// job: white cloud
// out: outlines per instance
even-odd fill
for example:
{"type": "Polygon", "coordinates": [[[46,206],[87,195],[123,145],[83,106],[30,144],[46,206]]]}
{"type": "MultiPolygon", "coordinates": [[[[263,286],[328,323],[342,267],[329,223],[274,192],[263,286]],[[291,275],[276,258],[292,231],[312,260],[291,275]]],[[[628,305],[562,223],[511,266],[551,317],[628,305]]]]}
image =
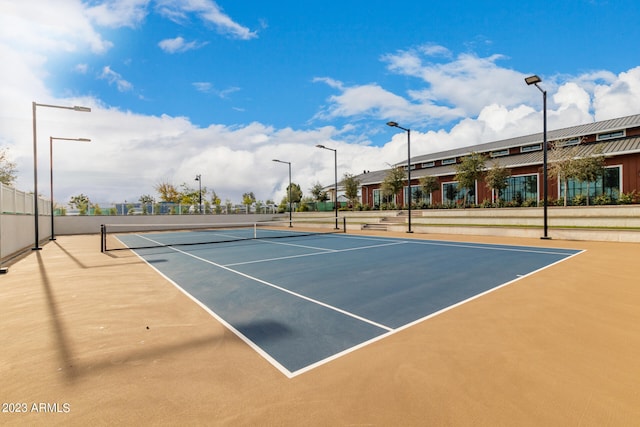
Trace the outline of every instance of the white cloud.
{"type": "Polygon", "coordinates": [[[196,88],[197,91],[205,93],[211,92],[213,89],[213,85],[209,82],[195,82],[191,84],[196,88]]]}
{"type": "MultiPolygon", "coordinates": [[[[97,202],[106,203],[125,200],[134,201],[143,194],[155,194],[154,186],[162,180],[193,185],[194,174],[202,174],[204,186],[214,189],[223,200],[239,201],[242,193],[252,190],[260,200],[274,199],[278,202],[285,195],[288,176],[286,168],[271,161],[274,157],[292,163],[293,180],[306,192],[315,182],[330,183],[333,179],[333,158],[314,146],[319,143],[337,149],[339,175],[386,168],[388,163],[403,161],[406,156],[406,136],[403,131],[391,135],[389,141],[381,147],[347,142],[351,133],[360,129],[354,124],[339,130],[331,125],[309,130],[279,129],[256,122],[238,126],[215,124],[205,128],[196,127],[186,117],[146,116],[103,106],[98,100],[78,99],[74,100],[53,100],[63,105],[88,104],[94,111],[79,118],[72,112],[43,111],[39,113],[39,127],[42,135],[53,134],[93,138],[91,144],[61,143],[56,145],[56,197],[62,201],[82,191],[97,202]]],[[[540,93],[535,91],[535,100],[530,107],[523,102],[512,107],[490,102],[477,114],[458,121],[448,130],[423,131],[419,128],[412,129],[412,155],[418,155],[472,145],[541,131],[540,93]]],[[[632,69],[607,85],[594,85],[598,92],[599,105],[589,107],[590,92],[578,83],[563,84],[553,93],[549,108],[550,129],[591,121],[589,110],[598,114],[611,114],[606,108],[621,97],[631,98],[634,92],[624,90],[640,86],[639,71],[632,69]]],[[[346,89],[338,106],[346,108],[341,114],[371,114],[376,109],[401,113],[410,108],[410,102],[376,85],[365,85],[346,89]]],[[[11,149],[20,171],[19,186],[30,188],[31,146],[17,141],[30,141],[28,104],[10,120],[2,119],[3,139],[15,141],[11,149]]],[[[44,168],[47,163],[43,156],[41,163],[44,168]]],[[[46,169],[42,169],[41,176],[46,176],[46,169]]],[[[0,117],[7,118],[6,109],[0,117]]],[[[637,108],[630,113],[640,112],[637,108]]]]}
{"type": "Polygon", "coordinates": [[[594,90],[594,106],[596,110],[595,116],[597,120],[602,120],[625,116],[640,113],[640,67],[636,67],[628,71],[620,73],[616,80],[609,84],[601,84],[596,86],[594,90]]]}
{"type": "Polygon", "coordinates": [[[87,8],[86,13],[97,25],[114,28],[123,27],[129,27],[133,28],[137,26],[144,20],[148,13],[147,8],[150,0],[107,0],[100,4],[93,6],[87,8]]]}
{"type": "Polygon", "coordinates": [[[87,47],[94,53],[104,53],[112,47],[112,43],[103,39],[101,35],[93,28],[86,18],[83,4],[79,1],[64,1],[45,5],[41,2],[33,1],[18,1],[3,4],[3,10],[0,16],[0,39],[17,50],[21,49],[25,52],[43,52],[52,55],[58,52],[76,52],[87,47]]]}
{"type": "MultiPolygon", "coordinates": [[[[243,192],[253,191],[260,200],[283,198],[288,180],[287,169],[271,161],[273,157],[292,162],[293,179],[305,192],[316,182],[333,183],[334,170],[332,154],[314,147],[319,143],[338,150],[338,175],[386,168],[388,163],[398,163],[406,158],[406,136],[403,132],[393,133],[379,122],[392,118],[411,127],[413,156],[542,131],[540,91],[525,85],[522,73],[499,65],[500,54],[484,58],[469,54],[453,56],[446,48],[432,44],[382,57],[392,72],[412,80],[413,90],[397,94],[382,84],[359,82],[347,84],[330,75],[313,79],[335,91],[325,107],[318,107],[317,119],[331,120],[349,118],[349,124],[339,128],[333,123],[310,129],[277,128],[256,122],[231,126],[215,123],[205,127],[195,126],[188,118],[144,115],[115,108],[96,98],[55,98],[47,85],[47,64],[61,52],[102,53],[111,47],[92,25],[135,25],[143,20],[149,3],[141,2],[110,2],[88,14],[80,1],[61,2],[12,2],[0,17],[0,57],[11,67],[0,67],[0,145],[9,147],[9,154],[19,168],[17,187],[29,190],[33,184],[32,158],[31,105],[33,101],[58,105],[88,105],[94,110],[89,114],[46,108],[38,109],[39,175],[47,177],[48,157],[45,142],[49,135],[92,138],[92,143],[61,142],[55,146],[56,199],[63,203],[81,191],[97,202],[135,201],[142,194],[155,194],[153,186],[165,178],[178,185],[183,182],[192,185],[195,174],[202,174],[204,185],[215,190],[223,198],[238,202],[243,192]],[[387,132],[388,138],[379,148],[369,141],[371,121],[378,133],[387,132]],[[107,14],[124,9],[120,22],[107,14]]],[[[575,76],[542,76],[549,95],[549,128],[554,129],[586,122],[640,113],[640,66],[615,75],[603,69],[575,76]]],[[[193,12],[204,19],[224,15],[214,3],[206,0],[173,0],[153,3],[184,16],[193,12]]],[[[101,69],[100,76],[123,92],[134,88],[120,73],[107,66],[101,69]]],[[[217,89],[212,83],[201,81],[192,84],[198,90],[224,97],[239,88],[217,89]]],[[[223,19],[216,21],[231,34],[236,26],[223,19]]],[[[240,26],[236,37],[249,37],[252,33],[240,26]]],[[[91,68],[81,63],[75,72],[88,72],[91,68]]]]}
{"type": "Polygon", "coordinates": [[[236,87],[230,87],[226,89],[222,90],[216,89],[212,83],[208,82],[194,82],[192,84],[196,90],[200,92],[209,94],[213,94],[222,99],[227,99],[229,95],[240,90],[240,88],[236,87]]]}
{"type": "Polygon", "coordinates": [[[314,83],[317,82],[322,82],[333,88],[334,88],[338,89],[343,91],[344,87],[343,83],[337,80],[327,77],[317,77],[312,80],[314,83]]]}
{"type": "Polygon", "coordinates": [[[159,42],[158,45],[162,50],[168,53],[180,53],[185,52],[191,50],[197,49],[207,44],[205,43],[199,43],[195,41],[188,42],[187,43],[183,37],[177,37],[172,39],[165,39],[159,42]]]}
{"type": "Polygon", "coordinates": [[[214,1],[208,0],[156,0],[157,6],[160,13],[166,17],[176,22],[181,23],[187,20],[189,13],[193,13],[203,20],[213,25],[222,33],[240,39],[247,40],[257,37],[257,33],[244,26],[233,21],[228,15],[224,14],[220,7],[214,1]]]}
{"type": "Polygon", "coordinates": [[[129,82],[122,78],[120,74],[112,70],[109,66],[104,66],[102,71],[97,78],[107,80],[110,85],[115,84],[119,92],[124,92],[129,91],[133,89],[133,85],[129,82]]]}
{"type": "Polygon", "coordinates": [[[353,119],[374,117],[383,120],[391,117],[412,122],[430,122],[434,119],[449,121],[462,116],[462,110],[445,106],[439,106],[429,102],[412,103],[407,99],[388,91],[377,84],[371,84],[348,87],[339,87],[343,93],[329,97],[330,105],[318,114],[316,118],[322,118],[328,120],[339,117],[348,117],[353,119]]]}
{"type": "Polygon", "coordinates": [[[85,74],[88,72],[89,66],[86,64],[77,64],[74,68],[75,71],[80,74],[85,74]]]}
{"type": "Polygon", "coordinates": [[[452,55],[451,51],[447,48],[443,46],[435,44],[426,44],[419,47],[419,50],[429,56],[434,56],[434,57],[438,56],[450,58],[452,55]]]}
{"type": "Polygon", "coordinates": [[[478,114],[489,100],[494,103],[511,107],[522,101],[526,88],[522,80],[522,73],[496,65],[498,60],[503,59],[503,55],[494,55],[484,58],[471,54],[460,54],[454,59],[439,63],[429,62],[423,63],[423,59],[418,51],[408,51],[386,57],[389,69],[401,75],[412,76],[422,80],[426,85],[424,89],[410,91],[410,95],[415,99],[425,103],[434,103],[442,105],[453,105],[466,116],[478,114]]]}

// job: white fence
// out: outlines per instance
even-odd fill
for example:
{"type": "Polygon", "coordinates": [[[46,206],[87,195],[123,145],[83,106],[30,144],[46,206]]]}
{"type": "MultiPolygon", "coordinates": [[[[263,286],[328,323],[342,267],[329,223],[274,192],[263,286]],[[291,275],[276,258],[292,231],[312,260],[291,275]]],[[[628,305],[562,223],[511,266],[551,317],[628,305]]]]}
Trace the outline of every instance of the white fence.
{"type": "MultiPolygon", "coordinates": [[[[28,193],[0,183],[0,214],[26,214],[33,215],[34,211],[33,193],[28,193]]],[[[40,198],[38,200],[38,210],[40,215],[50,215],[51,209],[50,202],[48,199],[40,198]]]]}
{"type": "MultiPolygon", "coordinates": [[[[18,252],[35,244],[34,201],[33,193],[28,193],[0,183],[0,260],[18,252]]],[[[39,239],[49,238],[51,234],[49,217],[51,213],[50,200],[38,198],[38,216],[39,239]]]]}

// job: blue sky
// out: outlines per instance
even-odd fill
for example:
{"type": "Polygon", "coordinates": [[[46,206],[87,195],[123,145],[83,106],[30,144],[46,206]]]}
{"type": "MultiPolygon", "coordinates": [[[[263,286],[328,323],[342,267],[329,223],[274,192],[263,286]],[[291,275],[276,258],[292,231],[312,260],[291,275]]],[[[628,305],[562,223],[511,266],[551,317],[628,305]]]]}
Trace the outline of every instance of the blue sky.
{"type": "Polygon", "coordinates": [[[640,113],[640,64],[636,52],[640,35],[638,2],[593,0],[521,2],[338,1],[308,2],[293,1],[129,0],[93,1],[0,0],[0,52],[5,60],[0,75],[0,144],[19,166],[18,188],[33,189],[31,102],[91,106],[89,115],[38,109],[40,186],[47,189],[48,135],[92,138],[91,144],[55,143],[56,185],[55,200],[65,203],[72,195],[83,193],[101,204],[135,199],[144,194],[155,195],[154,186],[163,181],[194,186],[193,175],[202,174],[204,184],[223,198],[239,203],[243,192],[252,191],[260,200],[281,200],[289,179],[283,167],[270,161],[273,157],[292,162],[293,179],[305,191],[317,182],[329,185],[333,178],[332,155],[314,147],[317,143],[339,149],[339,175],[383,168],[405,159],[407,137],[384,124],[391,119],[412,130],[412,153],[417,155],[540,131],[541,97],[537,90],[524,84],[525,75],[539,74],[549,94],[550,129],[640,113]]]}

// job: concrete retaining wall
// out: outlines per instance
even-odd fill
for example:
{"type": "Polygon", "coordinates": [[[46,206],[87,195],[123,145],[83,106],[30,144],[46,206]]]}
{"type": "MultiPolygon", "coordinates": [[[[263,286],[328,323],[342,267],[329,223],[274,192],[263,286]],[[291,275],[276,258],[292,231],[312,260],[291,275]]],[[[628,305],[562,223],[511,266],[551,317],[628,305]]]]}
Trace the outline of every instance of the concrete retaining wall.
{"type": "MultiPolygon", "coordinates": [[[[543,224],[543,208],[506,208],[494,209],[471,208],[467,209],[412,210],[412,231],[420,233],[435,233],[527,237],[541,237],[543,224]]],[[[548,207],[548,236],[555,239],[605,241],[640,242],[640,205],[620,206],[568,207],[548,207]]],[[[236,214],[232,215],[175,215],[103,216],[65,216],[55,217],[55,235],[86,234],[99,234],[101,224],[169,224],[230,223],[264,221],[277,217],[287,220],[288,214],[275,215],[236,214]]],[[[33,216],[28,214],[0,214],[0,260],[6,260],[18,253],[35,245],[33,216]]],[[[340,211],[339,216],[347,218],[347,230],[361,229],[364,224],[379,224],[382,230],[406,231],[408,223],[407,211],[340,211]]],[[[42,245],[51,237],[50,216],[41,216],[39,222],[39,235],[42,245]]],[[[334,216],[334,212],[303,212],[294,214],[294,219],[320,219],[324,222],[334,216]]]]}

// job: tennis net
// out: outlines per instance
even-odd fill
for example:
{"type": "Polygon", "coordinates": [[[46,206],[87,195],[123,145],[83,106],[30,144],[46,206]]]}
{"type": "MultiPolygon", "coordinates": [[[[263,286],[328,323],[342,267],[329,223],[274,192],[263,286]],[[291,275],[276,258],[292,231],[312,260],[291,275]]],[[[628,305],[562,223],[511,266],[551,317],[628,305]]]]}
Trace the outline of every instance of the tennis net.
{"type": "Polygon", "coordinates": [[[101,236],[101,252],[129,249],[142,249],[162,247],[197,245],[232,242],[255,239],[268,239],[291,238],[321,234],[330,234],[346,232],[346,218],[342,217],[340,222],[333,218],[326,218],[295,220],[278,220],[249,222],[227,223],[173,224],[169,223],[159,224],[102,224],[100,232],[101,236]]]}

